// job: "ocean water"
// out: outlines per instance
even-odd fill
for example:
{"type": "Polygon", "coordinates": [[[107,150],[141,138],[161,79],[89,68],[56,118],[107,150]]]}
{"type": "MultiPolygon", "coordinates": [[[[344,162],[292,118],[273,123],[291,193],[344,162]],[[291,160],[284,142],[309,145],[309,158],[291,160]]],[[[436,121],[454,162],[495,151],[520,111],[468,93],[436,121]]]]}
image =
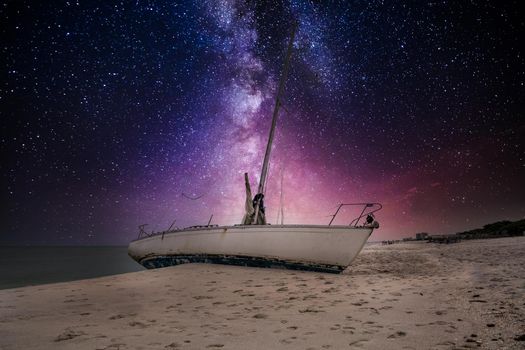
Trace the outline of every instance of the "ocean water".
{"type": "Polygon", "coordinates": [[[13,288],[25,286],[69,281],[139,271],[145,269],[127,255],[127,247],[117,246],[36,246],[32,247],[6,246],[0,246],[0,289],[13,288]]]}

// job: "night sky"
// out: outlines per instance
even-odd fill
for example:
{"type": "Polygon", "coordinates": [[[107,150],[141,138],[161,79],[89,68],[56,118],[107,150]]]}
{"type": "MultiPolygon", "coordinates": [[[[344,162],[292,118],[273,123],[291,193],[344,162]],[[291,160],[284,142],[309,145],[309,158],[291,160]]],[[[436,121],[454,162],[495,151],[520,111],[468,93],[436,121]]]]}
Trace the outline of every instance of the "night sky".
{"type": "MultiPolygon", "coordinates": [[[[254,192],[258,181],[287,42],[293,22],[298,20],[298,30],[272,156],[266,199],[268,221],[275,223],[279,207],[280,177],[283,172],[284,222],[327,224],[338,203],[373,201],[385,205],[378,217],[381,227],[370,240],[401,238],[418,232],[451,233],[503,219],[525,218],[525,139],[524,100],[525,62],[519,39],[524,37],[524,17],[516,1],[387,2],[373,1],[332,3],[301,1],[270,2],[226,1],[149,1],[72,1],[66,2],[30,1],[3,1],[0,12],[1,205],[0,244],[125,244],[136,237],[138,224],[148,223],[147,230],[164,230],[175,220],[178,227],[207,223],[211,213],[215,224],[240,224],[244,208],[244,172],[249,172],[254,192]]],[[[346,211],[337,223],[349,223],[353,213],[346,211]]]]}

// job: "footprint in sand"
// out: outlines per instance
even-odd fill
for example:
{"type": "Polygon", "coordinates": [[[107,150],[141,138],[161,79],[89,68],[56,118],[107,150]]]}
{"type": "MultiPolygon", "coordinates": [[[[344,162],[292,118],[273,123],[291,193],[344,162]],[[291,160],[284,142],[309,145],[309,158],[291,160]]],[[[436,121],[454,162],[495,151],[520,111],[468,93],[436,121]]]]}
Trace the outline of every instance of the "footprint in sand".
{"type": "Polygon", "coordinates": [[[140,328],[142,329],[147,327],[147,325],[139,321],[132,321],[128,323],[129,326],[134,327],[140,328]]]}
{"type": "Polygon", "coordinates": [[[371,307],[369,308],[370,312],[370,315],[376,315],[380,314],[378,310],[375,308],[371,307]]]}
{"type": "Polygon", "coordinates": [[[119,350],[127,348],[125,343],[114,343],[102,348],[105,350],[119,350]]]}
{"type": "Polygon", "coordinates": [[[350,343],[349,344],[350,347],[359,347],[359,348],[364,346],[366,342],[370,341],[367,339],[359,339],[361,340],[357,340],[350,343]]]}
{"type": "Polygon", "coordinates": [[[292,342],[293,341],[288,338],[284,338],[286,339],[281,339],[280,342],[284,344],[291,344],[292,342]]]}
{"type": "Polygon", "coordinates": [[[324,312],[326,311],[315,309],[312,307],[307,307],[309,308],[299,310],[300,313],[317,313],[324,312]]]}
{"type": "Polygon", "coordinates": [[[407,335],[406,332],[402,331],[397,331],[396,333],[392,334],[387,337],[389,339],[393,339],[403,337],[407,335]]]}
{"type": "Polygon", "coordinates": [[[83,299],[68,299],[64,301],[64,303],[68,303],[79,302],[87,301],[89,299],[85,298],[83,299]]]}
{"type": "Polygon", "coordinates": [[[330,302],[329,305],[332,306],[336,306],[337,304],[344,303],[344,301],[342,300],[334,300],[330,302]]]}
{"type": "Polygon", "coordinates": [[[55,338],[55,342],[59,342],[69,340],[80,336],[85,335],[85,333],[81,331],[75,330],[71,328],[66,328],[62,333],[55,338]]]}
{"type": "Polygon", "coordinates": [[[136,316],[136,313],[132,313],[134,314],[120,314],[114,315],[109,317],[110,320],[115,320],[124,318],[129,317],[136,316]]]}

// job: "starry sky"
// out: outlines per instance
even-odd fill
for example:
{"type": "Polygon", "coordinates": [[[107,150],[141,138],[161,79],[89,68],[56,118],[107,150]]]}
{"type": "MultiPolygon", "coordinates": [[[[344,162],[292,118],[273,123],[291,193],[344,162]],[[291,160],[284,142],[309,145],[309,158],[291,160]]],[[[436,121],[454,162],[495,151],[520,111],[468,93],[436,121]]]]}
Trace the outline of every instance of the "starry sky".
{"type": "MultiPolygon", "coordinates": [[[[525,187],[524,54],[518,41],[524,35],[524,17],[516,1],[410,1],[279,1],[263,2],[216,0],[194,1],[55,1],[3,1],[0,10],[1,205],[0,244],[125,244],[136,237],[138,225],[147,223],[146,230],[165,230],[174,220],[179,227],[207,223],[213,213],[212,224],[240,224],[244,209],[244,173],[248,171],[254,191],[257,185],[286,47],[293,21],[298,23],[291,64],[278,122],[266,193],[267,220],[275,224],[283,190],[284,222],[326,224],[339,202],[381,202],[385,208],[377,215],[382,228],[376,230],[370,240],[395,239],[421,232],[452,233],[503,219],[525,218],[525,187]]],[[[349,209],[342,212],[338,224],[349,223],[355,212],[349,209]]]]}

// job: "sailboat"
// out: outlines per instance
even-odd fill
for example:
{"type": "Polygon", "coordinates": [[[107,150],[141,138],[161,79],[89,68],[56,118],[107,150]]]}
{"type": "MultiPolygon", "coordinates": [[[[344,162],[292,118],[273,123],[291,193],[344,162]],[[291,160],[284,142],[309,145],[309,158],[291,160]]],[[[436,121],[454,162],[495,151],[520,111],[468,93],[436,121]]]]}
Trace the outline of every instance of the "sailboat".
{"type": "Polygon", "coordinates": [[[147,268],[157,268],[188,263],[212,263],[259,267],[274,267],[339,273],[349,266],[362,249],[373,230],[380,227],[373,214],[383,207],[378,203],[340,203],[328,225],[267,224],[264,205],[264,195],[273,140],[291,55],[296,27],[294,26],[289,40],[283,72],[280,78],[270,131],[257,193],[253,198],[247,173],[245,176],[246,198],[244,217],[241,224],[229,226],[211,225],[211,221],[206,225],[189,227],[181,229],[169,229],[165,231],[148,233],[144,229],[144,225],[139,226],[139,237],[129,244],[128,253],[133,259],[147,268]],[[344,206],[362,206],[360,214],[347,225],[333,225],[335,218],[344,206]]]}

